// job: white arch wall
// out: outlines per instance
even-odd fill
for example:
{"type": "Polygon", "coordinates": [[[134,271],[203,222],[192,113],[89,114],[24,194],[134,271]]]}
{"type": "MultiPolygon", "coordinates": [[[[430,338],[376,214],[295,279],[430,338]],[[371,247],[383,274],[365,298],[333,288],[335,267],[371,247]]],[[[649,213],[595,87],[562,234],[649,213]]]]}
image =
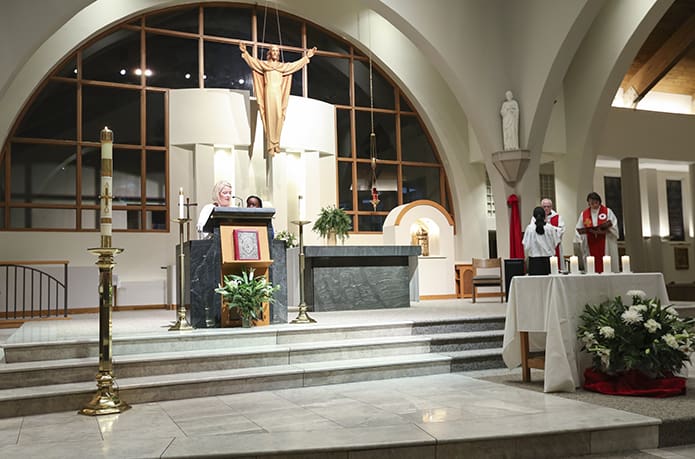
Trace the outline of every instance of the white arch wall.
{"type": "Polygon", "coordinates": [[[420,298],[454,298],[456,294],[455,281],[454,228],[445,215],[438,208],[426,203],[419,204],[417,202],[402,205],[395,208],[389,213],[384,224],[383,239],[384,245],[411,245],[412,232],[417,225],[426,227],[429,233],[429,244],[430,252],[429,256],[418,256],[418,281],[420,298]]]}

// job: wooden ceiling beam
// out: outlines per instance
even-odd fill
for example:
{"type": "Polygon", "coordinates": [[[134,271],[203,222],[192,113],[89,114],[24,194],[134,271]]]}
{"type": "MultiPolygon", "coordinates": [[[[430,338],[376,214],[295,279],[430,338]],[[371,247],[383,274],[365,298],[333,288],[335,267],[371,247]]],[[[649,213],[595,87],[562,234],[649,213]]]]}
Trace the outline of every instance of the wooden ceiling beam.
{"type": "Polygon", "coordinates": [[[624,93],[625,102],[629,106],[634,106],[672,69],[695,42],[695,15],[689,18],[680,28],[675,31],[654,54],[634,75],[629,81],[624,93]]]}

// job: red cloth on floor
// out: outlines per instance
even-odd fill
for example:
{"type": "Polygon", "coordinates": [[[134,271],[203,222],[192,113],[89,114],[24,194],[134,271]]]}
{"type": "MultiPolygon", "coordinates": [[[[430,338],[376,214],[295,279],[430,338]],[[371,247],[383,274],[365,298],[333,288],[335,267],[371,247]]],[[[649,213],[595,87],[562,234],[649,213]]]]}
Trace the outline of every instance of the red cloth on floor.
{"type": "Polygon", "coordinates": [[[679,395],[684,395],[686,392],[686,378],[680,377],[676,377],[671,375],[659,378],[651,378],[638,370],[630,370],[617,375],[609,375],[589,368],[584,371],[584,389],[596,392],[613,395],[655,397],[661,398],[679,395]]]}

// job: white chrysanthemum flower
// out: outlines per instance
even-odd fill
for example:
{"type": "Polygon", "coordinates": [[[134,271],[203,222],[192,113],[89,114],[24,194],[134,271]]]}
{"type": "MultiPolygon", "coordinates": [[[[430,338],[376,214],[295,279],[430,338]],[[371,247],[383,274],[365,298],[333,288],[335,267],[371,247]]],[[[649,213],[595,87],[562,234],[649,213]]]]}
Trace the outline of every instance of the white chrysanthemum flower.
{"type": "Polygon", "coordinates": [[[665,312],[670,315],[673,316],[678,317],[679,314],[678,313],[677,309],[671,305],[666,308],[665,307],[665,312]]]}
{"type": "Polygon", "coordinates": [[[594,334],[587,331],[585,331],[581,339],[584,344],[587,348],[591,347],[596,344],[596,340],[595,339],[594,334]]]}
{"type": "Polygon", "coordinates": [[[676,338],[671,334],[664,334],[666,335],[662,336],[662,340],[670,347],[674,349],[678,349],[679,348],[679,344],[676,338]]]}
{"type": "Polygon", "coordinates": [[[647,296],[645,292],[641,290],[629,290],[626,295],[633,298],[636,297],[642,300],[647,296]]]}
{"type": "Polygon", "coordinates": [[[648,306],[644,304],[636,304],[638,305],[633,305],[631,308],[638,311],[642,312],[646,312],[648,310],[648,306]]]}
{"type": "Polygon", "coordinates": [[[643,318],[640,312],[632,307],[630,307],[627,311],[623,312],[621,316],[622,320],[627,324],[633,324],[637,323],[642,322],[643,318]]]}
{"type": "Polygon", "coordinates": [[[651,333],[655,333],[657,329],[661,329],[662,325],[658,322],[653,319],[649,319],[644,323],[644,327],[651,333]]]}
{"type": "Polygon", "coordinates": [[[615,335],[615,329],[609,326],[604,326],[599,329],[599,334],[604,337],[609,339],[614,337],[615,335]]]}

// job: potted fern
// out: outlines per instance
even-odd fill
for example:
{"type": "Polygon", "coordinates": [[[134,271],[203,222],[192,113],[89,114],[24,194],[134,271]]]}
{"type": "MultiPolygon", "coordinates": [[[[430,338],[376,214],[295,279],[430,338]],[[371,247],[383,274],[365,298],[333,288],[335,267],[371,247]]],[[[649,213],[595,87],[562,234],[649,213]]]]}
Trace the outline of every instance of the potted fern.
{"type": "Polygon", "coordinates": [[[343,209],[333,205],[322,208],[317,219],[311,229],[322,237],[327,239],[328,245],[335,245],[337,237],[343,242],[349,236],[348,233],[352,227],[352,219],[343,209]]]}
{"type": "Polygon", "coordinates": [[[275,301],[273,295],[281,286],[274,286],[263,276],[255,276],[253,267],[242,271],[240,275],[233,274],[225,275],[222,284],[214,291],[222,296],[223,300],[229,305],[229,310],[236,309],[241,318],[243,327],[249,327],[253,326],[253,321],[262,318],[263,312],[263,303],[271,303],[275,301]]]}

